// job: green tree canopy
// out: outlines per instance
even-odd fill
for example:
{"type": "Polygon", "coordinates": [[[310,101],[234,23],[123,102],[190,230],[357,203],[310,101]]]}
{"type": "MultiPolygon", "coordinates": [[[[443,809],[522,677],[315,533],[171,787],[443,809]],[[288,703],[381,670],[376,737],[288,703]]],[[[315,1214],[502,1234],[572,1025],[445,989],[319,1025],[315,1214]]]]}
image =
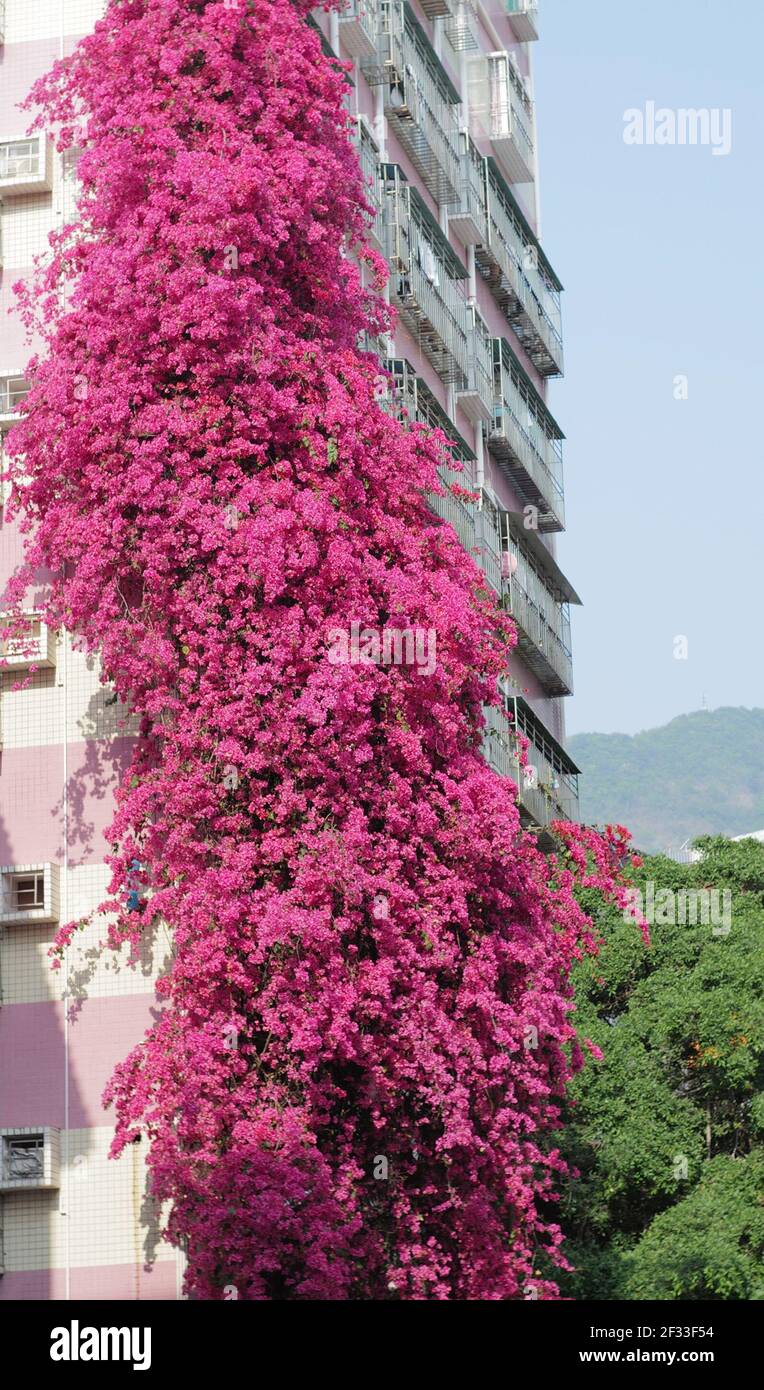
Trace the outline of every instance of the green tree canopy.
{"type": "Polygon", "coordinates": [[[576,990],[579,1028],[605,1055],[590,1064],[572,1086],[566,1152],[580,1173],[563,1194],[561,1213],[575,1270],[565,1291],[577,1298],[679,1299],[750,1299],[764,1296],[764,846],[752,840],[738,843],[710,838],[698,841],[704,856],[698,864],[680,865],[662,857],[649,858],[633,875],[634,887],[655,902],[649,950],[615,908],[596,905],[594,892],[585,895],[605,942],[599,958],[582,962],[577,969],[576,990]],[[701,889],[708,897],[681,896],[701,889]]]}

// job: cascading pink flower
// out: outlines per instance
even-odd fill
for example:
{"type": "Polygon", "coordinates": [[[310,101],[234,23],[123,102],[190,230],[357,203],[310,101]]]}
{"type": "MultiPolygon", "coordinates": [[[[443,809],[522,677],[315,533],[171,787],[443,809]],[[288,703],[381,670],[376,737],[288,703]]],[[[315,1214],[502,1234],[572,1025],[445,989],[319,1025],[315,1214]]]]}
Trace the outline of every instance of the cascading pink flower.
{"type": "Polygon", "coordinates": [[[482,715],[515,637],[453,533],[426,506],[445,448],[442,436],[395,420],[377,402],[378,361],[356,345],[385,322],[380,259],[365,248],[365,198],[343,108],[344,80],[305,21],[306,0],[114,0],[92,34],[32,92],[62,146],[81,146],[79,221],[58,235],[34,291],[20,289],[26,317],[45,337],[25,415],[14,431],[16,510],[26,535],[26,565],[12,586],[17,602],[41,566],[51,574],[45,618],[80,635],[141,725],[113,818],[109,942],[138,941],[160,918],[173,930],[173,961],[158,987],[164,1009],[108,1086],[117,1114],[115,1154],[141,1130],[149,1136],[152,1191],[169,1205],[168,1236],[188,1250],[187,1288],[198,1297],[291,1298],[505,1299],[558,1296],[552,1270],[565,1262],[549,1203],[564,1166],[553,1143],[566,1081],[581,1059],[570,1016],[569,966],[594,937],[573,893],[577,874],[613,887],[622,844],[572,837],[564,861],[547,860],[520,826],[513,790],[481,758],[482,715]],[[357,622],[373,630],[423,628],[437,637],[435,668],[329,661],[330,632],[357,622]]]}

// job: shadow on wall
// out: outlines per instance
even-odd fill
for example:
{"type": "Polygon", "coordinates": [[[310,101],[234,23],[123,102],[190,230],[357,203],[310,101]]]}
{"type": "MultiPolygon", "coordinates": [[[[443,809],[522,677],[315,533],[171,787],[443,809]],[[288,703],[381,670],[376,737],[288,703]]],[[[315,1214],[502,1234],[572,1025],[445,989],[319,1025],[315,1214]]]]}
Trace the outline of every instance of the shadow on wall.
{"type": "MultiPolygon", "coordinates": [[[[175,1253],[161,1247],[159,1211],[147,1194],[142,1141],[130,1146],[117,1162],[107,1158],[113,1126],[101,1103],[102,1092],[117,1062],[124,1058],[157,1016],[153,987],[127,994],[118,990],[115,971],[97,986],[105,992],[88,999],[85,980],[93,975],[96,961],[77,962],[77,949],[72,947],[73,970],[68,981],[63,971],[53,972],[48,952],[57,923],[19,923],[0,926],[0,1142],[4,1173],[20,1185],[1,1192],[3,1273],[0,1277],[0,1300],[129,1299],[176,1299],[177,1267],[175,1253]],[[58,1140],[60,1152],[59,1174],[50,1160],[58,1140]],[[30,1147],[45,1155],[41,1169],[30,1147]]],[[[35,786],[23,825],[9,819],[15,801],[7,786],[8,755],[36,750],[8,749],[0,765],[0,841],[3,865],[41,862],[18,856],[29,852],[27,834],[32,812],[45,839],[50,862],[62,866],[64,829],[60,746],[43,750],[59,770],[54,794],[41,799],[35,786]]],[[[91,742],[72,775],[75,815],[70,817],[69,857],[82,848],[82,824],[92,794],[107,799],[117,774],[108,750],[91,742]]],[[[152,947],[138,967],[143,978],[150,976],[152,947]]],[[[18,793],[18,780],[13,777],[12,793],[18,793]]],[[[86,855],[94,870],[92,851],[86,855]]],[[[50,794],[55,783],[44,783],[50,794]]]]}

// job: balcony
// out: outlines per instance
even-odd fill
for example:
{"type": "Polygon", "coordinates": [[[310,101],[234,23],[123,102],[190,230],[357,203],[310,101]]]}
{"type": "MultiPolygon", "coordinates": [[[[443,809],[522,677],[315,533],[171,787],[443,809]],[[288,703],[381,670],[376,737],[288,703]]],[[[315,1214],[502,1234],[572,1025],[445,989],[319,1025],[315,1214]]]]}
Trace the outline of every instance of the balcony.
{"type": "Polygon", "coordinates": [[[488,141],[508,183],[528,183],[535,179],[535,165],[533,105],[514,61],[508,53],[498,52],[467,59],[467,68],[470,117],[476,133],[488,141]]]}
{"type": "Polygon", "coordinates": [[[560,301],[561,284],[542,252],[534,235],[501,176],[494,161],[488,158],[488,241],[476,247],[476,265],[512,326],[521,344],[538,371],[544,377],[563,375],[562,329],[560,301]]]}
{"type": "Polygon", "coordinates": [[[538,21],[538,5],[537,0],[505,0],[509,21],[516,39],[521,42],[528,42],[537,40],[539,36],[538,21]]]}
{"type": "Polygon", "coordinates": [[[52,162],[51,147],[43,133],[32,137],[15,140],[0,141],[0,199],[51,190],[52,184],[52,162]]]}
{"type": "Polygon", "coordinates": [[[535,674],[548,695],[559,698],[573,692],[573,676],[569,609],[571,603],[580,603],[580,599],[534,531],[525,528],[523,515],[504,511],[502,517],[503,568],[505,577],[505,604],[516,624],[518,635],[518,649],[526,664],[535,674]]]}
{"type": "Polygon", "coordinates": [[[468,135],[462,133],[461,138],[462,145],[461,160],[460,199],[457,207],[449,213],[449,227],[465,246],[481,244],[488,240],[486,173],[485,161],[468,135]]]}
{"type": "MultiPolygon", "coordinates": [[[[36,614],[31,613],[24,616],[28,631],[24,634],[0,639],[0,672],[27,670],[32,666],[39,668],[55,668],[56,648],[55,634],[45,622],[36,614]]],[[[10,620],[0,615],[0,628],[10,620]]]]}
{"type": "Polygon", "coordinates": [[[564,530],[564,503],[561,431],[506,341],[494,338],[494,410],[487,437],[488,448],[522,499],[538,510],[538,529],[543,532],[564,530]]]}
{"type": "Polygon", "coordinates": [[[379,8],[379,0],[346,0],[346,7],[339,13],[339,39],[346,51],[358,62],[375,54],[378,38],[380,17],[379,8]]]}
{"type": "Polygon", "coordinates": [[[474,425],[491,422],[493,413],[493,383],[492,340],[488,328],[475,306],[471,306],[469,311],[471,320],[468,342],[467,377],[465,386],[457,392],[457,402],[474,425]]]}
{"type": "Polygon", "coordinates": [[[500,509],[497,501],[487,489],[482,489],[475,517],[475,538],[471,553],[473,558],[483,572],[487,583],[500,601],[504,595],[504,584],[502,570],[502,549],[500,509]]]}
{"type": "Polygon", "coordinates": [[[470,316],[463,290],[467,272],[416,190],[397,166],[383,165],[381,171],[381,188],[385,211],[385,254],[390,266],[390,297],[400,316],[443,381],[465,390],[468,384],[470,316]]]}
{"type": "Polygon", "coordinates": [[[446,489],[443,495],[429,493],[427,499],[432,511],[444,521],[453,527],[464,548],[471,554],[475,543],[475,504],[468,499],[457,496],[451,491],[452,485],[469,492],[473,490],[475,456],[463,439],[422,378],[417,377],[411,365],[404,359],[388,359],[382,363],[393,379],[388,397],[382,403],[389,412],[400,419],[441,430],[449,441],[453,455],[463,466],[450,467],[445,463],[438,469],[440,479],[446,489]]]}
{"type": "Polygon", "coordinates": [[[9,428],[18,418],[18,408],[21,402],[30,391],[30,384],[22,375],[10,375],[0,376],[0,430],[9,428]]]}
{"type": "Polygon", "coordinates": [[[521,802],[538,826],[547,826],[554,820],[578,821],[579,815],[579,795],[578,780],[579,770],[566,751],[548,731],[528,703],[518,696],[514,701],[515,726],[518,733],[529,740],[527,755],[529,768],[535,769],[535,773],[526,773],[522,779],[521,802]]]}
{"type": "Polygon", "coordinates": [[[434,200],[445,207],[459,202],[460,170],[459,119],[460,97],[409,5],[393,0],[383,0],[379,45],[374,56],[362,61],[362,67],[368,83],[385,87],[384,108],[392,129],[409,156],[434,200]]]}
{"type": "Polygon", "coordinates": [[[379,150],[363,115],[355,117],[354,143],[358,154],[364,181],[364,189],[367,200],[375,210],[368,224],[368,235],[377,250],[384,252],[385,246],[385,236],[383,210],[379,184],[380,180],[379,150]]]}
{"type": "Polygon", "coordinates": [[[479,50],[478,23],[475,7],[474,0],[453,0],[451,7],[451,17],[447,19],[444,28],[447,39],[454,53],[475,52],[479,50]]]}
{"type": "Polygon", "coordinates": [[[430,21],[438,17],[449,16],[452,12],[452,0],[420,0],[420,5],[423,12],[430,21]]]}
{"type": "Polygon", "coordinates": [[[546,729],[528,704],[520,697],[514,698],[504,692],[503,709],[490,706],[484,707],[485,728],[483,742],[484,757],[495,771],[516,783],[521,819],[526,827],[544,832],[554,820],[577,821],[579,816],[578,768],[562,747],[546,729]],[[526,755],[527,763],[520,768],[518,734],[528,740],[526,755]]]}

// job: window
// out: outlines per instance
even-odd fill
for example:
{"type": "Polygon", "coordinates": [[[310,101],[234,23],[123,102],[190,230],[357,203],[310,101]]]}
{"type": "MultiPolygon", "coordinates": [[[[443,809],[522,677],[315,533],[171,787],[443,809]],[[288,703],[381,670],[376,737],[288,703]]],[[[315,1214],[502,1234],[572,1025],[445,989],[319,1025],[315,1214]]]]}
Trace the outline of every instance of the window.
{"type": "Polygon", "coordinates": [[[59,915],[59,868],[56,863],[0,866],[0,925],[48,924],[57,922],[59,915]]]}
{"type": "Polygon", "coordinates": [[[12,878],[12,900],[15,906],[21,910],[44,906],[44,873],[41,872],[27,876],[17,875],[12,878]]]}
{"type": "Polygon", "coordinates": [[[0,414],[13,414],[17,412],[19,404],[29,392],[31,384],[23,377],[6,377],[0,378],[0,414]]]}
{"type": "MultiPolygon", "coordinates": [[[[24,629],[6,637],[0,637],[0,669],[13,670],[25,669],[33,665],[38,668],[54,668],[56,661],[56,636],[54,631],[40,618],[39,614],[29,613],[24,616],[24,629]]],[[[6,623],[11,626],[7,616],[0,612],[0,628],[6,623]]]]}
{"type": "Polygon", "coordinates": [[[35,136],[13,139],[0,140],[0,185],[4,198],[51,189],[52,176],[52,145],[45,135],[41,133],[35,136]]]}
{"type": "Polygon", "coordinates": [[[27,1180],[42,1179],[44,1175],[44,1136],[40,1134],[29,1137],[7,1138],[5,1142],[5,1176],[10,1180],[27,1180]]]}
{"type": "Polygon", "coordinates": [[[0,143],[0,179],[22,179],[40,177],[40,145],[38,139],[29,139],[0,143]]]}
{"type": "Polygon", "coordinates": [[[27,1128],[12,1128],[0,1130],[0,1192],[9,1193],[34,1189],[51,1189],[59,1187],[60,1149],[60,1133],[58,1129],[40,1126],[27,1128]]]}

